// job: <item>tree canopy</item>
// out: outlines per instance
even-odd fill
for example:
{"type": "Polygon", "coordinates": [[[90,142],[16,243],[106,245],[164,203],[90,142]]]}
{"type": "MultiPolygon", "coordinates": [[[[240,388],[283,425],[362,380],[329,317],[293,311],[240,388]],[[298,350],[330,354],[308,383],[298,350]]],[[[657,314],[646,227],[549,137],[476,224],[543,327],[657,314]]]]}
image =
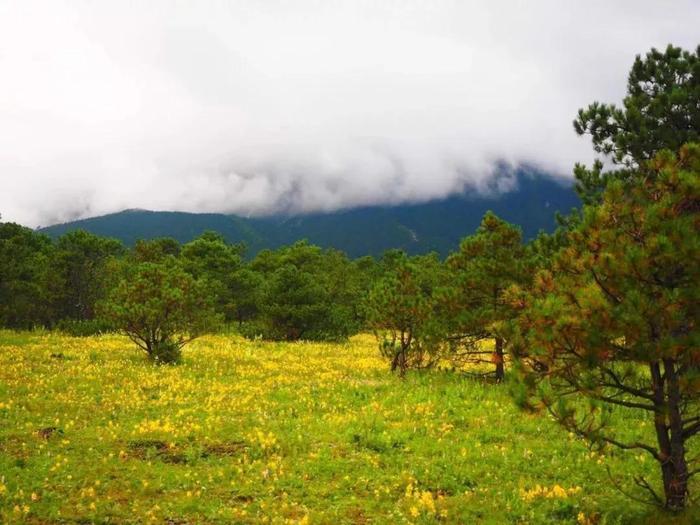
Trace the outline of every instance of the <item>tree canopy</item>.
{"type": "Polygon", "coordinates": [[[578,190],[585,201],[596,197],[605,185],[605,181],[611,177],[641,176],[647,162],[663,149],[678,151],[681,146],[687,143],[700,141],[700,46],[693,52],[669,45],[664,52],[653,48],[643,57],[637,56],[629,73],[626,92],[621,108],[614,104],[594,102],[584,109],[580,109],[574,123],[575,131],[580,135],[590,135],[595,151],[604,154],[623,169],[605,172],[599,160],[590,170],[581,165],[576,165],[575,174],[578,180],[578,190]]]}

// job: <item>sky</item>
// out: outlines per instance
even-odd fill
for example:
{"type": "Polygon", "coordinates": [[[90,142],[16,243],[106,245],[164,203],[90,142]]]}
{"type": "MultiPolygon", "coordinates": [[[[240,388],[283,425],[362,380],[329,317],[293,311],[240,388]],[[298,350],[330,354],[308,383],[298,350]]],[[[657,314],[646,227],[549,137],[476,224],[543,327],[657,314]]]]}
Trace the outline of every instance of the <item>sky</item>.
{"type": "Polygon", "coordinates": [[[257,215],[322,211],[383,203],[418,202],[486,188],[500,169],[528,164],[557,177],[570,177],[574,162],[590,162],[594,157],[589,138],[576,136],[571,123],[578,109],[594,101],[619,102],[624,97],[626,77],[635,55],[672,43],[692,50],[699,44],[700,4],[697,0],[475,1],[410,0],[304,1],[159,0],[69,1],[0,0],[0,216],[33,227],[134,208],[257,215]]]}

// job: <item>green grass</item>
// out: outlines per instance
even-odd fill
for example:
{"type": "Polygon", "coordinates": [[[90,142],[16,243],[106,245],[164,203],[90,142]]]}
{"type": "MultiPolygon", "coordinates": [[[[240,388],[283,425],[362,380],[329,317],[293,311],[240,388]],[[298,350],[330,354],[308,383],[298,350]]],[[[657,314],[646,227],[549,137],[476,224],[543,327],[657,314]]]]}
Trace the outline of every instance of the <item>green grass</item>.
{"type": "MultiPolygon", "coordinates": [[[[359,336],[346,345],[258,343],[222,336],[204,338],[186,348],[184,364],[176,367],[152,367],[127,339],[118,337],[70,338],[52,334],[0,332],[0,523],[500,523],[694,523],[700,516],[694,509],[676,518],[627,498],[612,487],[607,470],[628,490],[634,493],[633,474],[657,481],[656,465],[644,455],[611,450],[599,456],[547,418],[523,414],[513,405],[504,386],[486,384],[447,372],[412,373],[403,381],[389,373],[370,336],[359,336]]],[[[613,417],[630,435],[651,433],[650,424],[629,411],[616,410],[613,417]]]]}

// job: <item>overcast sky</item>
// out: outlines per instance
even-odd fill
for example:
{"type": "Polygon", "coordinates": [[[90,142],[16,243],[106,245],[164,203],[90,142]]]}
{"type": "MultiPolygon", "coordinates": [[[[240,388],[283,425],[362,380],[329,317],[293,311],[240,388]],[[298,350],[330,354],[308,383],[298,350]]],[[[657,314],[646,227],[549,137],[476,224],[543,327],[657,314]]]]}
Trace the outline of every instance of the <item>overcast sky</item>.
{"type": "Polygon", "coordinates": [[[0,1],[0,213],[3,219],[38,226],[130,208],[234,212],[242,215],[336,209],[364,204],[425,200],[483,185],[499,160],[514,166],[527,162],[559,176],[569,176],[574,162],[593,159],[589,140],[575,136],[571,123],[577,109],[595,100],[615,102],[623,97],[627,72],[636,54],[671,43],[693,49],[700,41],[700,1],[684,1],[407,1],[381,0],[346,2],[208,1],[0,1]]]}

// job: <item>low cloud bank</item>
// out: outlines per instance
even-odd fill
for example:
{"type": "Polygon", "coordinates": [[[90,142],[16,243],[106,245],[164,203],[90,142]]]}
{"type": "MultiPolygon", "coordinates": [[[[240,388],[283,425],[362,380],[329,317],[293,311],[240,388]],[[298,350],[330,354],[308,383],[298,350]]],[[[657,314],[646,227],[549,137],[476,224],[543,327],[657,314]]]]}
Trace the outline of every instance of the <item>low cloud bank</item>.
{"type": "Polygon", "coordinates": [[[589,141],[574,134],[571,123],[577,109],[595,100],[618,101],[623,95],[627,72],[636,54],[671,43],[688,48],[696,46],[700,4],[694,1],[677,2],[672,10],[662,1],[608,2],[385,2],[153,2],[146,3],[100,2],[26,2],[0,5],[0,209],[3,219],[38,226],[130,208],[228,212],[251,215],[329,210],[370,204],[420,201],[486,187],[500,165],[533,165],[556,176],[568,177],[574,162],[593,159],[589,141]]]}

